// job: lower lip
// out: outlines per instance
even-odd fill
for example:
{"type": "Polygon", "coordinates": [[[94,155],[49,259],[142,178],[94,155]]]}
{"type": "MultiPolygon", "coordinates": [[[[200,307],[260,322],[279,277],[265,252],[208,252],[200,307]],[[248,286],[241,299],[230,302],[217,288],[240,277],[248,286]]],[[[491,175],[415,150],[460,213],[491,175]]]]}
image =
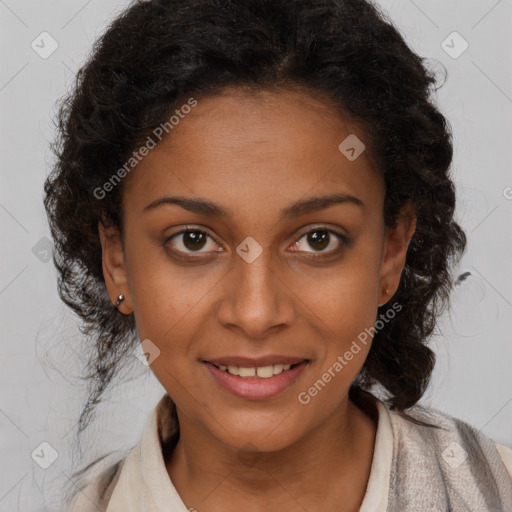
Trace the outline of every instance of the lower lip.
{"type": "Polygon", "coordinates": [[[308,363],[303,361],[292,368],[270,378],[244,378],[230,374],[221,370],[211,363],[207,362],[202,362],[211,373],[215,379],[221,386],[237,396],[245,399],[258,400],[271,398],[281,393],[293,383],[302,372],[308,363]]]}

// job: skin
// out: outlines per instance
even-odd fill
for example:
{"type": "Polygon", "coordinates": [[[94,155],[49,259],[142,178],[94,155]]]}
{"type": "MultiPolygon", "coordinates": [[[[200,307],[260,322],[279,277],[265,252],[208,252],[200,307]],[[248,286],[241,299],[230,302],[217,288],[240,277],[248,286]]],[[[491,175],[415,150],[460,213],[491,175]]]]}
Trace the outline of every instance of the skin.
{"type": "Polygon", "coordinates": [[[269,509],[287,511],[357,511],[363,499],[370,472],[377,424],[374,410],[365,410],[348,399],[348,390],[363,365],[370,348],[369,342],[306,406],[297,400],[298,393],[308,390],[365,329],[375,325],[378,305],[387,302],[397,289],[416,221],[411,205],[406,203],[394,229],[386,229],[383,220],[384,184],[365,152],[351,162],[337,148],[350,133],[365,141],[365,133],[327,102],[298,91],[267,91],[252,95],[228,88],[222,94],[202,100],[144,159],[123,183],[124,249],[118,231],[98,225],[103,251],[103,270],[110,298],[115,303],[120,292],[126,296],[119,309],[123,314],[134,313],[140,340],[150,339],[161,351],[150,368],[177,405],[181,436],[177,446],[165,462],[168,473],[186,506],[202,511],[259,511],[269,509]],[[260,356],[269,354],[291,355],[311,361],[291,387],[270,400],[247,400],[234,396],[217,384],[201,361],[228,355],[260,356]],[[280,211],[298,200],[336,192],[357,197],[364,206],[347,202],[288,218],[281,217],[280,211]],[[192,212],[171,203],[144,212],[149,203],[169,195],[208,199],[230,210],[232,215],[222,218],[192,212]],[[251,264],[240,257],[235,249],[250,235],[264,250],[251,264]],[[345,235],[350,242],[343,244],[332,233],[324,245],[306,236],[320,227],[345,235]],[[212,236],[197,246],[189,234],[172,238],[187,224],[212,236]]]}

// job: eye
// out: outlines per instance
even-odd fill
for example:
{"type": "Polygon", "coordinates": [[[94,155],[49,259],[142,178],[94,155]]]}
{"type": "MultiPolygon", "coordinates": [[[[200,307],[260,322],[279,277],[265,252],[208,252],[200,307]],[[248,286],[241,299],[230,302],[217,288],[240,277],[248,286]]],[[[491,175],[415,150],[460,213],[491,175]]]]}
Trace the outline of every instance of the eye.
{"type": "Polygon", "coordinates": [[[331,254],[338,253],[343,249],[344,245],[348,244],[348,239],[343,235],[330,229],[320,227],[309,231],[305,234],[294,244],[295,250],[303,251],[300,241],[304,239],[305,241],[304,246],[307,244],[315,250],[313,251],[304,251],[305,252],[310,252],[324,254],[324,253],[331,254]]]}
{"type": "Polygon", "coordinates": [[[193,253],[212,252],[208,250],[202,251],[200,250],[208,246],[208,240],[214,243],[210,243],[210,249],[217,245],[206,231],[188,227],[166,239],[165,241],[165,245],[169,244],[173,246],[173,250],[177,250],[178,252],[189,253],[193,253]],[[175,241],[174,245],[171,241],[175,241]]]}

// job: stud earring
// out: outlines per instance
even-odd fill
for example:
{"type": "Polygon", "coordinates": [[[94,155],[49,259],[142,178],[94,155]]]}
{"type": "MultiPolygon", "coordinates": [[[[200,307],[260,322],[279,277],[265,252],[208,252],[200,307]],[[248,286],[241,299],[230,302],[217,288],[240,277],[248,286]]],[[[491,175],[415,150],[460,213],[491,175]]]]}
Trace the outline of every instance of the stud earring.
{"type": "Polygon", "coordinates": [[[117,310],[121,303],[125,298],[123,294],[120,294],[118,297],[116,304],[114,306],[117,310]]]}
{"type": "MultiPolygon", "coordinates": [[[[389,296],[390,292],[389,293],[389,289],[385,289],[385,294],[389,296]]],[[[381,303],[383,304],[378,304],[379,307],[383,306],[385,303],[381,303]]]]}

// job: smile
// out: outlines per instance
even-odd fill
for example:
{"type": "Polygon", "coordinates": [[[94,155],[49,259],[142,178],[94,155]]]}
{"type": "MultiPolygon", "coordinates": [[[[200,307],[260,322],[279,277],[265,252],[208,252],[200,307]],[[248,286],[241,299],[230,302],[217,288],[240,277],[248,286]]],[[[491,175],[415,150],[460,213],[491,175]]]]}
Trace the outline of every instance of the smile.
{"type": "Polygon", "coordinates": [[[266,364],[263,366],[257,366],[217,365],[209,361],[203,361],[202,363],[208,370],[219,387],[238,397],[251,400],[257,400],[268,399],[276,396],[288,389],[294,383],[309,364],[310,360],[302,360],[293,364],[289,363],[266,364]]]}

